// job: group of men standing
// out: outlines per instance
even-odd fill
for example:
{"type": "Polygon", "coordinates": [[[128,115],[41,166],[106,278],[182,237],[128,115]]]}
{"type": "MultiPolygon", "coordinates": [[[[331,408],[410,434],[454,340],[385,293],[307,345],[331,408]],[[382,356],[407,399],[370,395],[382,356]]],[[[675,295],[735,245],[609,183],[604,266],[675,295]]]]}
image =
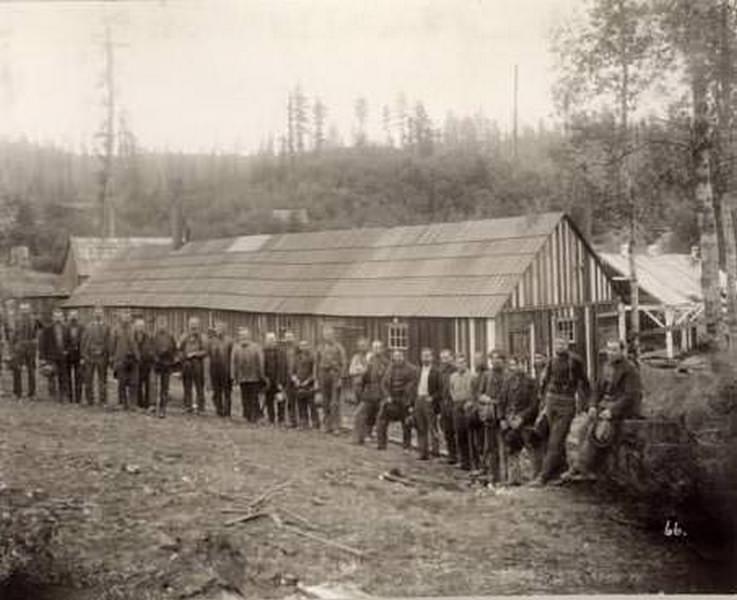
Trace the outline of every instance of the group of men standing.
{"type": "Polygon", "coordinates": [[[557,479],[567,465],[563,478],[590,475],[600,463],[608,444],[595,439],[595,432],[609,430],[609,446],[616,437],[620,421],[637,413],[641,394],[639,371],[617,339],[607,343],[608,362],[593,390],[582,362],[568,347],[567,339],[555,339],[553,356],[535,355],[531,376],[519,358],[506,356],[501,350],[474,354],[472,369],[466,356],[442,349],[436,362],[433,349],[422,348],[419,367],[407,361],[404,350],[393,349],[388,355],[382,342],[360,339],[350,361],[330,325],[323,328],[321,342],[313,349],[308,341],[297,342],[294,332],[266,333],[262,344],[254,340],[249,327],[239,327],[235,339],[228,334],[226,322],[218,321],[204,333],[198,318],[189,318],[186,331],[177,337],[169,330],[167,318],[159,316],[153,328],[127,310],[121,311],[115,327],[107,325],[102,307],[94,307],[90,321],[82,324],[76,311],[53,310],[50,323],[42,324],[33,318],[29,305],[21,304],[17,312],[13,303],[6,305],[0,340],[5,343],[13,378],[13,395],[23,396],[22,374],[27,373],[26,397],[36,397],[36,358],[40,360],[42,373],[48,377],[51,397],[72,403],[107,404],[108,374],[111,369],[117,381],[118,403],[126,410],[135,405],[164,418],[169,400],[170,377],[175,370],[181,371],[184,411],[191,413],[204,413],[206,370],[209,378],[216,415],[230,418],[233,387],[240,391],[243,418],[250,423],[260,422],[339,433],[342,424],[341,399],[349,389],[357,403],[354,426],[355,443],[362,444],[374,431],[378,450],[386,449],[390,422],[400,423],[404,449],[409,452],[416,429],[419,460],[440,456],[440,440],[443,436],[447,462],[484,475],[493,483],[521,484],[520,454],[525,447],[532,460],[535,486],[557,479]],[[589,414],[589,425],[577,463],[568,464],[565,445],[574,415],[585,411],[589,414]],[[317,392],[322,400],[322,420],[316,399],[317,392]]]}
{"type": "Polygon", "coordinates": [[[400,422],[405,451],[410,451],[413,429],[417,432],[418,459],[425,460],[440,456],[440,437],[442,432],[447,452],[447,462],[486,476],[493,483],[522,484],[521,452],[525,447],[532,461],[533,485],[543,485],[554,480],[564,481],[577,476],[592,476],[600,465],[606,449],[615,439],[620,421],[637,413],[641,390],[639,371],[626,357],[623,345],[615,339],[607,343],[607,366],[593,391],[582,362],[569,348],[566,339],[555,339],[553,356],[535,355],[533,377],[517,357],[507,357],[501,350],[493,350],[487,355],[476,352],[473,371],[466,357],[446,349],[441,351],[437,363],[432,348],[422,348],[419,367],[407,362],[404,351],[394,350],[388,358],[380,341],[373,342],[371,351],[357,354],[351,362],[351,378],[360,404],[355,416],[355,442],[361,445],[375,426],[378,450],[386,449],[388,423],[400,422]],[[566,461],[566,441],[574,415],[587,409],[589,419],[578,461],[566,461]],[[595,442],[594,431],[599,420],[609,421],[614,432],[608,444],[595,442]]]}

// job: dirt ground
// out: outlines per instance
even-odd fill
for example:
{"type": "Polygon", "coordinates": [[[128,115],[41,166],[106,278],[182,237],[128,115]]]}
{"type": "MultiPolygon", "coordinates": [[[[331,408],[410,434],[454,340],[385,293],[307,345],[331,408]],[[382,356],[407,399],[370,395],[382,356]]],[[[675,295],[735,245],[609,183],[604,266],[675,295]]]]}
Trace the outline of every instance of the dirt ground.
{"type": "Polygon", "coordinates": [[[55,584],[38,598],[201,598],[221,589],[250,598],[282,597],[294,593],[296,584],[349,583],[378,596],[498,594],[728,591],[715,570],[690,551],[685,539],[647,531],[628,520],[625,501],[592,489],[518,488],[499,491],[468,487],[460,472],[439,463],[421,463],[395,446],[384,452],[351,444],[350,437],[246,425],[239,416],[225,422],[211,414],[193,418],[173,408],[167,420],[141,413],[55,403],[48,400],[18,402],[6,396],[0,398],[0,487],[34,490],[39,498],[51,498],[60,506],[58,531],[52,543],[55,584]],[[378,478],[393,467],[404,473],[459,484],[458,491],[428,484],[407,486],[378,478]],[[255,511],[273,515],[233,524],[227,522],[255,511]],[[248,507],[267,490],[272,491],[253,511],[248,507]]]}

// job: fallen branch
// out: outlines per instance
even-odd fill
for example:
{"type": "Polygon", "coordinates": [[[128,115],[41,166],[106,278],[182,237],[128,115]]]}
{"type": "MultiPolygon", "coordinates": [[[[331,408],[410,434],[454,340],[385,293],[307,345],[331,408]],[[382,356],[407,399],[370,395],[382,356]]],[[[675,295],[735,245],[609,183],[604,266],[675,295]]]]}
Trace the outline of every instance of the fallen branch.
{"type": "Polygon", "coordinates": [[[277,492],[291,485],[292,481],[291,479],[275,485],[265,491],[257,497],[250,501],[248,505],[249,508],[254,509],[258,506],[264,502],[271,496],[277,492]]]}
{"type": "Polygon", "coordinates": [[[261,518],[266,518],[271,516],[270,513],[260,512],[254,512],[230,520],[225,522],[223,526],[229,527],[238,524],[261,518]]]}
{"type": "Polygon", "coordinates": [[[301,536],[341,550],[354,556],[361,559],[366,559],[366,553],[341,543],[323,537],[311,532],[306,531],[294,525],[282,524],[282,528],[301,536]]]}
{"type": "Polygon", "coordinates": [[[386,472],[379,475],[379,479],[386,481],[394,482],[402,484],[408,487],[415,487],[414,483],[402,477],[397,476],[392,474],[388,472],[386,472]]]}

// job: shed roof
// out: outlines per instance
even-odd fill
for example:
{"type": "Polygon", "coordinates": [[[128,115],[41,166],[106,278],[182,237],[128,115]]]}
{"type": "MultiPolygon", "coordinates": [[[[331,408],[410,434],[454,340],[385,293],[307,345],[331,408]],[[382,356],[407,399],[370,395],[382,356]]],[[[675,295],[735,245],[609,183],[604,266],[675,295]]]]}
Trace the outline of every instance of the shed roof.
{"type": "Polygon", "coordinates": [[[314,314],[342,316],[492,317],[501,309],[534,256],[564,216],[560,212],[520,217],[388,228],[374,228],[251,236],[191,242],[177,251],[152,253],[135,248],[123,253],[76,290],[67,305],[88,306],[97,303],[112,306],[203,308],[265,313],[314,314]]]}
{"type": "MultiPolygon", "coordinates": [[[[636,254],[635,261],[639,288],[650,297],[648,301],[670,306],[684,306],[702,303],[701,276],[701,262],[692,258],[690,254],[677,254],[672,253],[658,255],[636,254]]],[[[629,272],[628,257],[618,253],[600,253],[601,257],[606,264],[622,276],[627,276],[629,272]]],[[[724,290],[726,286],[726,275],[720,271],[720,284],[724,290]]]]}
{"type": "Polygon", "coordinates": [[[167,237],[112,237],[108,238],[98,237],[81,237],[71,236],[70,241],[69,251],[76,262],[77,276],[86,277],[92,275],[96,268],[113,258],[123,251],[133,248],[152,246],[162,247],[171,245],[171,238],[167,237]]]}
{"type": "Polygon", "coordinates": [[[63,290],[60,286],[59,276],[52,273],[41,272],[26,268],[2,265],[0,269],[0,296],[7,297],[22,298],[65,297],[69,295],[67,291],[63,290]]]}

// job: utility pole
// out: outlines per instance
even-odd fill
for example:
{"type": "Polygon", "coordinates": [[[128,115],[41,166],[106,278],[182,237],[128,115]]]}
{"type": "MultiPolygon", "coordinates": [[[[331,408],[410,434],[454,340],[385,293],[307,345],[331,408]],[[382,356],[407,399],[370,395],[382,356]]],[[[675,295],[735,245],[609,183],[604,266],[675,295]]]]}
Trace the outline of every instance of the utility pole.
{"type": "Polygon", "coordinates": [[[514,64],[514,89],[513,104],[514,102],[513,111],[513,153],[515,161],[518,159],[518,65],[514,64]]]}

